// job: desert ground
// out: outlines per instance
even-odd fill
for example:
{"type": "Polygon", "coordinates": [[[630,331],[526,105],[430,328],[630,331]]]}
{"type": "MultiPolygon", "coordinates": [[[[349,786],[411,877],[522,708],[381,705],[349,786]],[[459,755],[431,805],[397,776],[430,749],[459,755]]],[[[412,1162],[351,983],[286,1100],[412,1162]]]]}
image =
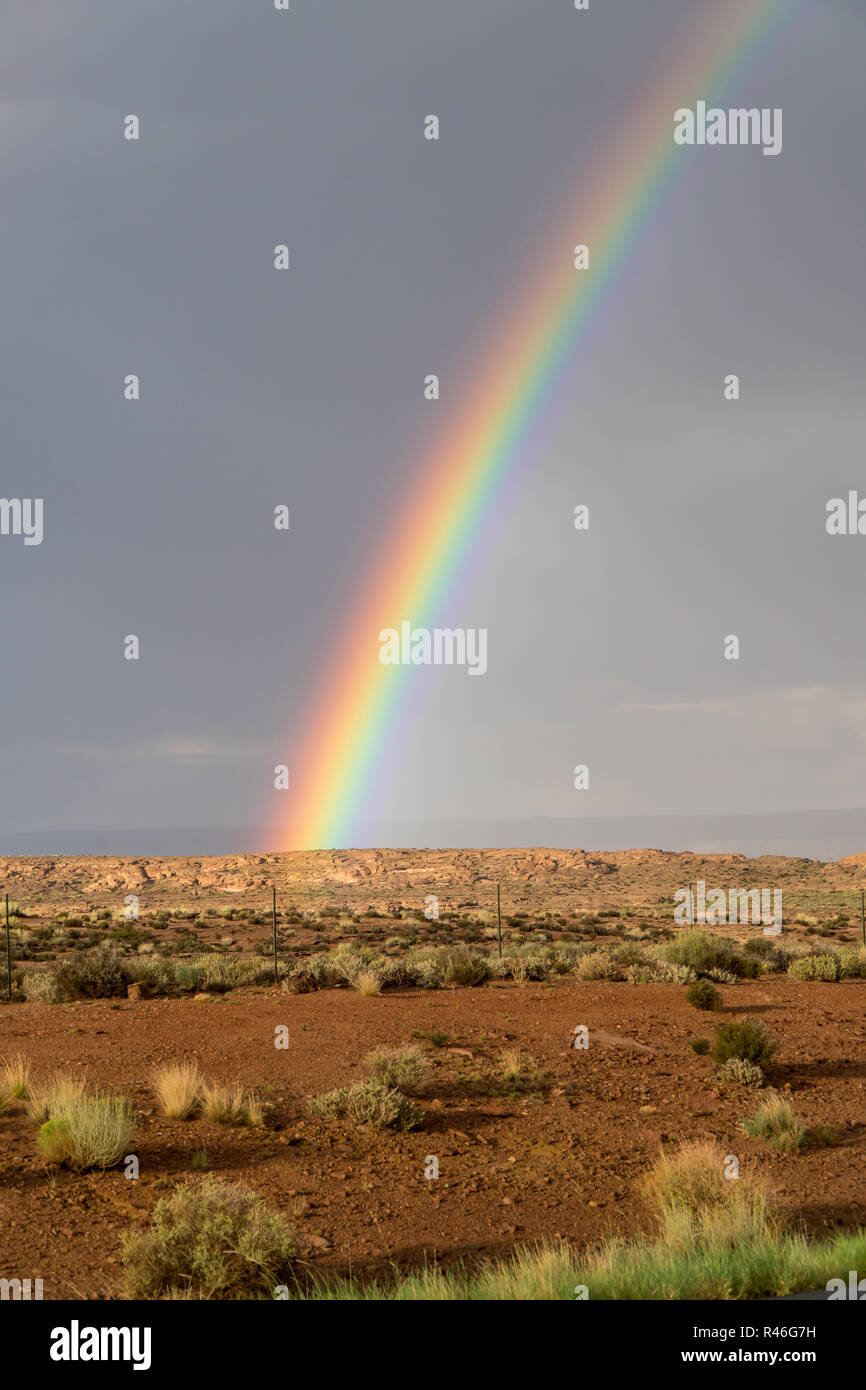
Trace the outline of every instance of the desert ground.
{"type": "Polygon", "coordinates": [[[80,1169],[47,1153],[25,1096],[8,1088],[0,1113],[0,1277],[42,1278],[45,1298],[115,1299],[127,1296],[122,1237],[148,1228],[155,1204],[182,1183],[213,1177],[246,1185],[286,1219],[295,1234],[303,1275],[382,1281],[428,1265],[474,1267],[538,1241],[559,1241],[580,1253],[617,1238],[652,1241],[656,1222],[641,1184],[661,1155],[706,1140],[764,1183],[785,1226],[818,1239],[866,1226],[866,954],[861,951],[860,886],[866,879],[866,855],[837,863],[635,851],[611,853],[369,851],[196,860],[10,859],[0,862],[11,904],[12,998],[0,1005],[0,1059],[25,1059],[33,1089],[61,1074],[127,1100],[139,1175],[130,1179],[123,1163],[80,1169]],[[673,894],[699,879],[712,886],[782,888],[786,908],[781,936],[761,946],[762,926],[739,922],[703,929],[731,957],[713,965],[704,945],[696,970],[665,979],[666,959],[689,930],[673,921],[673,894]],[[766,1090],[728,1084],[707,1047],[722,1024],[760,1022],[775,1047],[764,1080],[802,1119],[803,1133],[791,1148],[742,1127],[766,1090]],[[311,1111],[310,1099],[366,1080],[372,1051],[412,1048],[422,1073],[409,1088],[417,1114],[412,1128],[383,1128],[311,1111]],[[193,1063],[208,1082],[257,1097],[257,1123],[165,1115],[153,1076],[174,1063],[193,1063]],[[698,1009],[687,999],[686,975],[716,982],[713,1009],[698,1009]],[[277,889],[278,981],[273,981],[271,886],[277,889]],[[465,966],[481,957],[491,971],[473,984],[465,966]],[[835,974],[791,962],[846,961],[835,974]],[[502,957],[497,934],[496,884],[502,884],[502,957]],[[109,959],[104,985],[86,963],[109,959]],[[405,961],[444,973],[412,975],[405,961]],[[124,916],[133,893],[138,917],[124,916]],[[424,916],[432,894],[439,916],[424,916]]]}

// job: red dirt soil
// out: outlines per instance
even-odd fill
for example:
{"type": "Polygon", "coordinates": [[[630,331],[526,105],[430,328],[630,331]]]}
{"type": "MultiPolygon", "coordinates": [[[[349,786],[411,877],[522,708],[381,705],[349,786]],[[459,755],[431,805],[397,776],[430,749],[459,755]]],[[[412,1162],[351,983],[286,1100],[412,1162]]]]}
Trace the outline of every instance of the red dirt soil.
{"type": "Polygon", "coordinates": [[[579,1246],[652,1229],[636,1188],[664,1141],[709,1137],[767,1173],[786,1212],[811,1232],[866,1223],[866,1187],[863,1176],[866,1129],[866,981],[806,985],[783,976],[722,988],[727,1012],[703,1015],[686,1005],[682,989],[671,985],[587,984],[569,979],[542,985],[499,984],[473,990],[392,992],[372,999],[344,990],[294,996],[271,990],[240,990],[221,999],[21,1004],[0,1008],[0,1059],[20,1052],[32,1060],[38,1079],[65,1070],[129,1095],[136,1115],[140,1180],[125,1179],[123,1169],[83,1175],[48,1169],[35,1148],[35,1129],[17,1101],[0,1118],[0,1277],[43,1278],[45,1299],[123,1297],[120,1237],[124,1230],[143,1227],[157,1198],[191,1175],[192,1154],[206,1149],[215,1174],[250,1185],[295,1222],[302,1248],[316,1269],[387,1275],[393,1261],[406,1268],[436,1257],[443,1263],[502,1255],[521,1242],[560,1235],[579,1246]],[[725,1093],[714,1086],[712,1062],[690,1050],[689,1038],[711,1034],[719,1020],[739,1015],[761,1018],[781,1046],[770,1080],[789,1092],[805,1123],[833,1131],[832,1147],[809,1142],[797,1156],[782,1156],[742,1133],[742,1119],[754,1109],[754,1093],[725,1093]],[[426,1045],[433,1064],[422,1129],[404,1135],[352,1129],[308,1116],[306,1098],[363,1077],[362,1059],[371,1048],[441,1029],[460,1052],[426,1045]],[[274,1103],[278,1128],[265,1131],[162,1119],[147,1083],[154,1066],[193,1058],[211,1080],[240,1081],[274,1103]],[[539,1067],[544,1086],[508,1094],[497,1073],[501,1052],[516,1047],[539,1067]],[[581,1023],[591,1029],[588,1051],[569,1047],[570,1031],[581,1023]],[[439,1157],[440,1179],[424,1179],[426,1156],[439,1157]],[[274,1028],[289,1028],[289,1049],[274,1048],[274,1028]]]}

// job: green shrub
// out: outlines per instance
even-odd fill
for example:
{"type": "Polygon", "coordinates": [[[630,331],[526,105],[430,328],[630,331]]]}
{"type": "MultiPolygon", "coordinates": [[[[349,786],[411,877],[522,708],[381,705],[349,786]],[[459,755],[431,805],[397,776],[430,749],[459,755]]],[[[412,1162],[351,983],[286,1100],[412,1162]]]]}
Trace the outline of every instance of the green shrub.
{"type": "Polygon", "coordinates": [[[357,1083],[349,1088],[339,1088],[311,1099],[308,1104],[311,1115],[327,1119],[346,1119],[352,1123],[381,1129],[392,1128],[406,1131],[417,1126],[421,1117],[413,1102],[396,1090],[374,1080],[357,1083]]]}
{"type": "Polygon", "coordinates": [[[25,973],[22,980],[22,988],[25,999],[29,1002],[57,1003],[66,1001],[71,997],[62,985],[55,970],[32,970],[25,973]]]}
{"type": "Polygon", "coordinates": [[[57,976],[60,987],[67,996],[90,998],[110,997],[125,994],[126,988],[132,977],[122,960],[110,946],[104,945],[91,950],[75,952],[57,968],[57,976]]]}
{"type": "Polygon", "coordinates": [[[272,1298],[274,1286],[290,1282],[298,1249],[293,1235],[282,1216],[271,1211],[262,1199],[247,1188],[209,1177],[198,1183],[179,1185],[170,1197],[157,1202],[149,1233],[127,1233],[122,1244],[128,1290],[132,1298],[176,1297],[233,1299],[272,1298]]]}
{"type": "Polygon", "coordinates": [[[787,970],[791,957],[790,951],[778,944],[778,936],[762,936],[749,939],[742,948],[745,955],[758,959],[767,970],[779,972],[787,970]]]}
{"type": "Polygon", "coordinates": [[[128,970],[133,980],[144,984],[152,994],[161,995],[169,993],[178,983],[178,976],[182,967],[175,966],[174,962],[163,956],[157,955],[151,957],[139,958],[129,963],[128,970]]]}
{"type": "Polygon", "coordinates": [[[291,969],[282,988],[294,993],[303,993],[312,992],[320,989],[344,986],[347,982],[346,976],[335,959],[337,952],[333,956],[323,952],[317,952],[310,956],[302,963],[291,969]]]}
{"type": "Polygon", "coordinates": [[[806,1127],[788,1100],[778,1092],[770,1092],[761,1103],[752,1119],[743,1122],[744,1132],[751,1137],[765,1138],[778,1152],[787,1153],[797,1152],[805,1140],[806,1127]]]}
{"type": "MultiPolygon", "coordinates": [[[[24,995],[24,986],[25,974],[24,970],[20,970],[13,964],[13,994],[24,995]]],[[[6,967],[6,960],[0,963],[0,998],[6,999],[8,994],[8,973],[6,967]]],[[[19,951],[18,955],[25,959],[30,953],[25,947],[24,951],[19,951]]]]}
{"type": "Polygon", "coordinates": [[[719,938],[711,937],[707,932],[698,930],[687,930],[659,948],[659,954],[661,958],[675,964],[687,965],[696,971],[706,971],[714,967],[726,968],[730,960],[732,954],[728,943],[719,938]]]}
{"type": "Polygon", "coordinates": [[[703,979],[696,979],[686,989],[686,1001],[695,1008],[702,1011],[718,1011],[722,1006],[722,998],[718,991],[710,981],[703,979]]]}
{"type": "Polygon", "coordinates": [[[577,961],[575,973],[580,980],[587,981],[597,981],[601,980],[616,981],[624,979],[625,975],[622,967],[608,949],[602,948],[582,955],[577,961]]]}
{"type": "Polygon", "coordinates": [[[839,955],[841,975],[842,978],[863,978],[866,974],[866,947],[859,946],[845,947],[841,950],[839,955]]]}
{"type": "Polygon", "coordinates": [[[752,1020],[725,1022],[717,1029],[712,1049],[713,1060],[721,1064],[732,1058],[738,1057],[754,1063],[763,1069],[769,1064],[778,1045],[771,1041],[762,1024],[752,1020]]]}
{"type": "Polygon", "coordinates": [[[134,1123],[129,1103],[122,1097],[86,1092],[76,1096],[69,1096],[61,1108],[50,1116],[40,1128],[37,1143],[48,1162],[66,1165],[78,1171],[94,1168],[103,1169],[113,1166],[127,1155],[134,1130],[134,1123]]]}
{"type": "Polygon", "coordinates": [[[765,1082],[765,1077],[761,1067],[740,1057],[731,1057],[721,1065],[717,1074],[718,1080],[723,1084],[739,1087],[756,1089],[762,1087],[765,1082]]]}
{"type": "Polygon", "coordinates": [[[383,987],[402,988],[416,984],[416,976],[407,957],[403,956],[391,959],[380,958],[378,971],[383,987]]]}
{"type": "Polygon", "coordinates": [[[842,971],[839,956],[833,953],[802,956],[792,961],[788,968],[788,975],[801,981],[838,981],[841,977],[842,971]]]}
{"type": "Polygon", "coordinates": [[[37,1138],[37,1143],[43,1155],[49,1163],[60,1165],[65,1161],[70,1149],[71,1142],[68,1125],[65,1119],[55,1117],[47,1120],[40,1128],[37,1138]]]}
{"type": "Polygon", "coordinates": [[[452,955],[448,964],[445,976],[445,983],[461,986],[475,987],[484,984],[489,977],[489,969],[487,961],[484,957],[467,952],[457,952],[452,955]]]}
{"type": "Polygon", "coordinates": [[[709,1041],[705,1038],[696,1038],[690,1040],[690,1046],[695,1053],[699,1055],[705,1055],[709,1053],[710,1047],[709,1041]]]}
{"type": "Polygon", "coordinates": [[[259,969],[257,962],[214,954],[200,954],[190,963],[203,972],[202,986],[207,992],[222,993],[248,982],[251,975],[259,969]]]}
{"type": "Polygon", "coordinates": [[[549,961],[551,953],[532,947],[518,947],[517,951],[504,956],[501,960],[497,958],[489,961],[488,967],[492,976],[499,978],[510,977],[519,983],[523,983],[528,980],[537,981],[546,979],[550,972],[549,961]]]}
{"type": "Polygon", "coordinates": [[[406,959],[417,987],[424,989],[433,989],[440,988],[444,982],[447,965],[446,952],[434,947],[429,947],[411,951],[406,959]]]}
{"type": "Polygon", "coordinates": [[[121,944],[137,947],[148,939],[146,933],[140,929],[130,924],[124,924],[116,927],[110,932],[110,939],[121,944]]]}
{"type": "Polygon", "coordinates": [[[416,1044],[409,1044],[401,1047],[383,1047],[371,1051],[365,1059],[365,1066],[372,1080],[382,1083],[385,1087],[417,1091],[423,1084],[430,1065],[423,1049],[416,1044]]]}
{"type": "Polygon", "coordinates": [[[658,960],[650,960],[644,965],[630,965],[626,967],[625,972],[626,978],[637,984],[650,983],[673,983],[683,985],[689,984],[696,979],[695,973],[690,967],[658,960]]]}
{"type": "Polygon", "coordinates": [[[759,977],[762,972],[762,966],[760,960],[741,956],[733,956],[729,963],[730,972],[736,977],[753,979],[759,977]]]}
{"type": "Polygon", "coordinates": [[[182,990],[199,990],[203,986],[205,975],[202,967],[185,962],[178,964],[175,968],[175,984],[182,990]]]}
{"type": "Polygon", "coordinates": [[[754,978],[760,973],[760,962],[738,954],[732,941],[726,938],[715,937],[704,931],[689,930],[659,947],[659,957],[672,963],[688,966],[699,974],[711,974],[718,982],[727,983],[731,978],[754,978]]]}

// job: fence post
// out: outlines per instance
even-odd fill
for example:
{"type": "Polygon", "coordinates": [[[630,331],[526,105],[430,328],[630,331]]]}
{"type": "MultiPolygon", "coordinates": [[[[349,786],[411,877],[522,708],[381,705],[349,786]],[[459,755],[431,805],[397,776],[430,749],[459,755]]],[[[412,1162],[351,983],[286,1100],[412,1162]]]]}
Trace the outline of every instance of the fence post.
{"type": "Polygon", "coordinates": [[[863,944],[866,945],[866,896],[863,889],[861,889],[861,934],[863,944]]]}
{"type": "Polygon", "coordinates": [[[272,885],[272,917],[273,939],[274,979],[276,985],[278,982],[278,956],[277,933],[276,894],[276,890],[275,885],[272,885]]]}
{"type": "Polygon", "coordinates": [[[501,959],[502,953],[501,920],[501,892],[500,885],[497,883],[497,920],[498,942],[498,954],[501,959]]]}
{"type": "Polygon", "coordinates": [[[12,992],[11,965],[10,927],[9,922],[9,901],[8,892],[5,895],[5,923],[6,945],[7,977],[7,1000],[11,1000],[12,992]]]}

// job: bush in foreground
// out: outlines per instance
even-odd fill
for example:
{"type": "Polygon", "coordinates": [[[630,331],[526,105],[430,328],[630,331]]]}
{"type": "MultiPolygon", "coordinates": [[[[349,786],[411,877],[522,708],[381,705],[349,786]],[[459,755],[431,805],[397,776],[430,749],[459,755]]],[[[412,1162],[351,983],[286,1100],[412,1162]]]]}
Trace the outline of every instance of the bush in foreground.
{"type": "Polygon", "coordinates": [[[5,1059],[0,1066],[0,1092],[4,1093],[9,1099],[27,1099],[31,1082],[31,1068],[29,1060],[18,1054],[13,1058],[5,1059]]]}
{"type": "Polygon", "coordinates": [[[745,1133],[751,1137],[765,1138],[779,1153],[796,1153],[805,1141],[806,1127],[789,1101],[778,1092],[769,1092],[759,1106],[751,1120],[745,1120],[743,1126],[745,1133]]]}
{"type": "Polygon", "coordinates": [[[731,1057],[718,1069],[717,1078],[722,1084],[735,1087],[755,1089],[762,1087],[765,1083],[766,1078],[761,1068],[753,1063],[741,1057],[731,1057]]]}
{"type": "Polygon", "coordinates": [[[398,1091],[374,1080],[358,1083],[348,1088],[339,1088],[311,1099],[308,1104],[311,1115],[327,1119],[346,1119],[352,1123],[383,1129],[411,1130],[420,1123],[421,1115],[412,1101],[398,1091]]]}
{"type": "Polygon", "coordinates": [[[722,1024],[717,1030],[712,1048],[712,1059],[720,1064],[725,1062],[730,1058],[740,1058],[752,1062],[763,1070],[768,1066],[777,1048],[777,1044],[771,1041],[762,1024],[753,1020],[742,1020],[722,1024]]]}
{"type": "Polygon", "coordinates": [[[75,952],[57,968],[56,974],[59,986],[65,997],[102,998],[125,994],[131,976],[118,954],[111,946],[104,944],[90,951],[75,952]]]}
{"type": "Polygon", "coordinates": [[[470,987],[482,986],[489,977],[490,972],[488,964],[485,958],[474,953],[457,951],[451,957],[445,976],[445,983],[450,985],[470,987]]]}
{"type": "Polygon", "coordinates": [[[123,1242],[123,1259],[129,1292],[133,1298],[181,1297],[235,1299],[272,1297],[274,1285],[289,1283],[298,1249],[293,1234],[283,1218],[270,1210],[262,1199],[244,1186],[209,1177],[197,1184],[183,1184],[157,1203],[148,1233],[128,1233],[123,1242]]]}
{"type": "Polygon", "coordinates": [[[838,955],[833,953],[802,956],[792,961],[788,968],[788,975],[801,981],[822,981],[835,982],[841,978],[842,970],[840,959],[838,955]]]}
{"type": "Polygon", "coordinates": [[[134,1131],[134,1123],[129,1103],[125,1098],[99,1093],[85,1093],[71,1097],[41,1125],[37,1141],[41,1152],[50,1163],[67,1166],[79,1171],[111,1168],[127,1155],[134,1131]]]}
{"type": "Polygon", "coordinates": [[[688,1003],[698,1010],[705,1011],[718,1011],[722,1006],[722,998],[719,992],[708,979],[697,979],[687,986],[685,997],[688,1003]]]}
{"type": "Polygon", "coordinates": [[[422,1089],[429,1066],[429,1062],[423,1049],[417,1044],[409,1044],[399,1047],[381,1047],[370,1052],[364,1060],[364,1064],[372,1080],[379,1082],[386,1087],[414,1091],[422,1089]]]}
{"type": "Polygon", "coordinates": [[[748,968],[736,954],[733,942],[725,938],[715,937],[702,930],[689,930],[680,934],[673,940],[659,947],[660,958],[671,963],[687,966],[697,972],[707,972],[720,969],[736,977],[746,972],[748,968]]]}
{"type": "Polygon", "coordinates": [[[23,975],[22,984],[22,991],[27,1002],[35,1002],[52,1004],[66,1001],[70,997],[59,981],[57,972],[52,970],[29,970],[23,975]]]}

